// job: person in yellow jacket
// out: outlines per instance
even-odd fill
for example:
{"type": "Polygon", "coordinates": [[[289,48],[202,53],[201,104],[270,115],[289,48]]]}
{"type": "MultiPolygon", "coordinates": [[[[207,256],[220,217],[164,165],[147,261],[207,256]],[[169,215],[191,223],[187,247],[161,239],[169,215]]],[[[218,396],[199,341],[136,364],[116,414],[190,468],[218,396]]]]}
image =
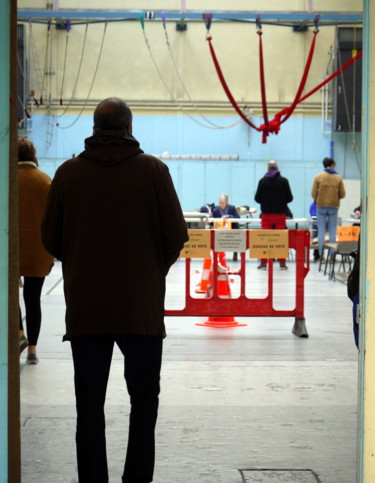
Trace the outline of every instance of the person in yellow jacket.
{"type": "Polygon", "coordinates": [[[322,257],[326,230],[329,234],[329,243],[336,243],[337,218],[340,199],[345,198],[345,190],[343,181],[341,177],[335,170],[335,161],[330,158],[324,158],[323,162],[324,170],[314,178],[311,194],[316,204],[317,210],[318,243],[319,251],[319,256],[322,257]]]}
{"type": "Polygon", "coordinates": [[[35,145],[24,136],[18,139],[18,169],[19,191],[19,274],[23,279],[23,292],[26,314],[27,339],[24,332],[20,307],[20,331],[19,336],[20,352],[28,346],[28,354],[26,360],[27,364],[37,364],[39,360],[36,353],[36,348],[41,325],[41,305],[40,301],[42,288],[45,278],[49,273],[53,265],[54,259],[45,249],[41,240],[41,224],[50,187],[51,181],[50,177],[38,169],[35,145]]]}

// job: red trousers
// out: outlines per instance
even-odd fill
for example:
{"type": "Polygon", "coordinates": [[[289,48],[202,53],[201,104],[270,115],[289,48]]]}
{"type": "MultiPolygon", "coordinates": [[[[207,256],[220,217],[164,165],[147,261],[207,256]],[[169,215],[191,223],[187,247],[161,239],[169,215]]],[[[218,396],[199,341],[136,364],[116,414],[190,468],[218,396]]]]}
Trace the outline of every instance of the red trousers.
{"type": "MultiPolygon", "coordinates": [[[[262,229],[286,229],[286,215],[282,213],[276,213],[272,214],[262,213],[261,220],[261,225],[262,229]]],[[[279,263],[285,263],[286,259],[279,259],[279,263]]],[[[261,259],[261,263],[266,263],[268,259],[261,259]]]]}

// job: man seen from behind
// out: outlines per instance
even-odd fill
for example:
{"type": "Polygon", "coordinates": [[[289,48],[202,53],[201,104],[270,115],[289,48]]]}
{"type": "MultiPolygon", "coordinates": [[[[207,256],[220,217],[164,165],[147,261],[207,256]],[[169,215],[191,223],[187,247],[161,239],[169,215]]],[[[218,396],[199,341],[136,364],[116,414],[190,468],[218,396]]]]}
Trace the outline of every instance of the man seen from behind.
{"type": "Polygon", "coordinates": [[[126,383],[131,405],[127,451],[122,481],[126,483],[151,482],[153,478],[155,451],[154,433],[157,417],[162,345],[165,336],[164,313],[165,279],[169,269],[176,260],[188,236],[182,211],[167,166],[152,156],[144,154],[132,133],[132,114],[128,106],[119,98],[109,98],[99,104],[94,113],[94,135],[85,140],[85,150],[77,157],[66,161],[57,171],[52,184],[42,227],[42,236],[45,247],[56,258],[62,261],[66,307],[66,333],[63,340],[70,340],[73,355],[77,416],[76,442],[79,483],[108,483],[108,475],[106,451],[104,405],[113,349],[116,342],[124,357],[126,383]]]}
{"type": "MultiPolygon", "coordinates": [[[[286,215],[288,211],[288,204],[294,199],[290,187],[288,179],[281,176],[277,161],[269,161],[267,167],[267,171],[264,176],[260,179],[255,196],[255,201],[261,205],[261,225],[262,229],[271,229],[286,230],[286,215]]],[[[261,259],[258,269],[263,270],[267,270],[267,259],[261,259]]],[[[279,259],[280,269],[287,270],[286,259],[279,259]]]]}
{"type": "Polygon", "coordinates": [[[322,257],[324,247],[326,230],[329,232],[329,243],[336,243],[336,234],[337,228],[338,210],[340,203],[340,199],[345,197],[345,190],[343,181],[341,177],[335,170],[335,163],[333,159],[329,158],[323,158],[323,164],[324,170],[314,177],[311,195],[316,204],[317,210],[318,243],[319,253],[319,257],[322,257]]]}

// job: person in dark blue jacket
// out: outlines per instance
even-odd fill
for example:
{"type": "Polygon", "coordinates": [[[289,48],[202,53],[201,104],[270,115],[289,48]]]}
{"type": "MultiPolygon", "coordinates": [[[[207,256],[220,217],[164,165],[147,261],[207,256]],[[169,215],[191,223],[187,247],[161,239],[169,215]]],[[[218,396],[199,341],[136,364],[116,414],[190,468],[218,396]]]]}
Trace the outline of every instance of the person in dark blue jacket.
{"type": "Polygon", "coordinates": [[[228,201],[229,201],[228,195],[224,193],[222,193],[219,197],[219,204],[212,209],[212,216],[215,218],[222,218],[226,219],[231,218],[240,218],[240,217],[234,205],[229,205],[228,201]]]}

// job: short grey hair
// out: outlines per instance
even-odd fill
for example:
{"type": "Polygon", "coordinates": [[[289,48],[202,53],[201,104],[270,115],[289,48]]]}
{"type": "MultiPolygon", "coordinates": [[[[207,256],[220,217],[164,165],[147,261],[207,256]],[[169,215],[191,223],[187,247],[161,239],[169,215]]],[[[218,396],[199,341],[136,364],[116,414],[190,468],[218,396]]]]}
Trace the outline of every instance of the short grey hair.
{"type": "Polygon", "coordinates": [[[94,129],[111,130],[120,130],[127,129],[132,123],[132,112],[126,103],[122,100],[113,96],[112,98],[108,98],[100,102],[96,108],[94,114],[94,129]]]}
{"type": "Polygon", "coordinates": [[[277,162],[273,160],[269,161],[267,166],[268,170],[278,170],[279,168],[277,162]]]}
{"type": "Polygon", "coordinates": [[[219,198],[219,202],[222,201],[226,201],[224,202],[228,203],[229,198],[227,194],[223,193],[221,194],[220,194],[219,198]]]}

